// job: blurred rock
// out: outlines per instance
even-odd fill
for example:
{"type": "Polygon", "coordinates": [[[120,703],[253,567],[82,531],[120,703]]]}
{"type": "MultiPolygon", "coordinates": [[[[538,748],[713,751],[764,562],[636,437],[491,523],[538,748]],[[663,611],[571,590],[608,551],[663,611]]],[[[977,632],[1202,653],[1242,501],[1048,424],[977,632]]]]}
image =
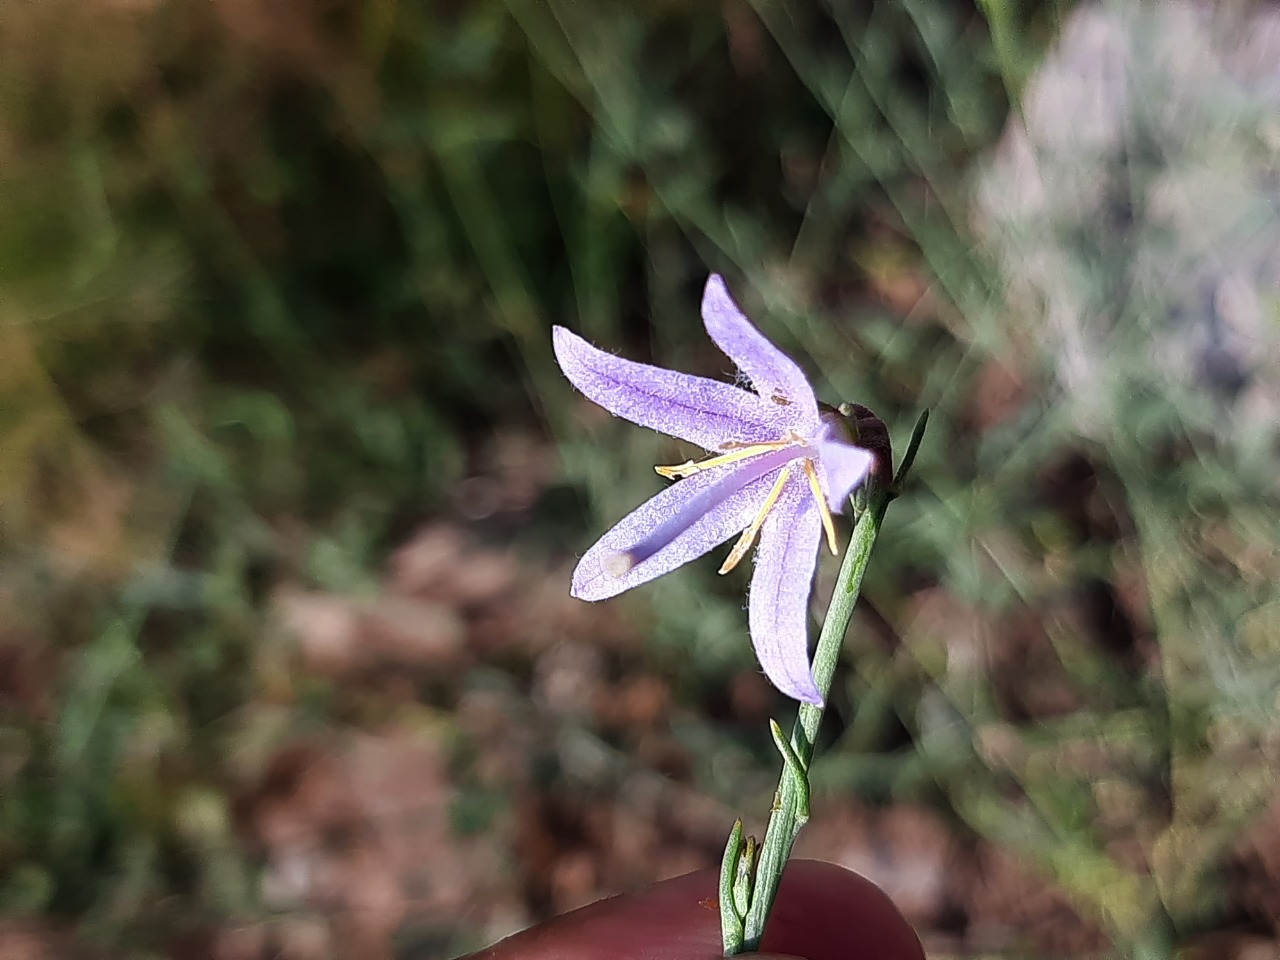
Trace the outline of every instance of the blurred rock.
{"type": "Polygon", "coordinates": [[[401,593],[444,601],[457,608],[468,609],[495,602],[513,587],[519,572],[518,563],[509,552],[475,547],[460,528],[445,523],[426,527],[393,554],[389,564],[392,589],[401,593]]]}
{"type": "Polygon", "coordinates": [[[458,837],[451,813],[457,796],[449,780],[445,753],[434,737],[395,728],[376,734],[356,734],[331,745],[302,745],[281,751],[261,783],[241,801],[241,822],[263,854],[262,896],[278,910],[295,912],[304,908],[319,910],[324,919],[275,932],[281,955],[311,958],[358,956],[370,960],[392,957],[393,936],[411,915],[416,924],[450,925],[462,918],[483,927],[488,903],[511,904],[510,877],[502,865],[502,830],[493,828],[475,836],[458,837]]]}
{"type": "Polygon", "coordinates": [[[457,664],[465,648],[466,630],[462,620],[446,605],[404,597],[384,596],[362,610],[361,623],[362,644],[366,650],[366,656],[411,667],[438,667],[457,664]]]}
{"type": "Polygon", "coordinates": [[[276,599],[276,608],[284,628],[296,642],[308,668],[322,674],[337,675],[353,669],[358,657],[358,615],[352,603],[345,598],[329,594],[308,593],[284,589],[276,599]]]}
{"type": "Polygon", "coordinates": [[[517,513],[529,510],[557,475],[559,464],[554,448],[539,434],[508,429],[500,430],[489,437],[480,450],[475,463],[478,474],[471,481],[483,481],[483,497],[475,497],[476,487],[463,484],[453,498],[459,514],[474,520],[480,520],[497,513],[517,513]]]}
{"type": "Polygon", "coordinates": [[[285,589],[276,596],[276,609],[286,632],[294,639],[308,669],[331,677],[355,671],[387,666],[427,669],[454,667],[461,663],[466,647],[465,623],[447,605],[390,594],[365,603],[334,595],[285,589]]]}

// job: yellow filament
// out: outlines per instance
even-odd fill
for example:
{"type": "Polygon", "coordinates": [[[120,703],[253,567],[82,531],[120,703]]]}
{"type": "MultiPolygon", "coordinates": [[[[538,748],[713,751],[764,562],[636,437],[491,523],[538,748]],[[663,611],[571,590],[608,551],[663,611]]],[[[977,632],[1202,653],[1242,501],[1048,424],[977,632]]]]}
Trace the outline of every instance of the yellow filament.
{"type": "Polygon", "coordinates": [[[661,476],[667,479],[680,479],[715,467],[745,460],[760,454],[784,448],[796,442],[792,437],[779,441],[747,445],[729,452],[696,462],[691,460],[681,465],[667,466],[655,466],[655,471],[661,476]]]}
{"type": "Polygon", "coordinates": [[[839,553],[833,519],[821,487],[815,466],[812,460],[806,459],[803,463],[804,470],[819,509],[829,548],[834,556],[839,553]]]}
{"type": "Polygon", "coordinates": [[[757,515],[750,525],[742,534],[718,572],[723,575],[735,568],[750,549],[766,518],[779,497],[787,479],[789,468],[784,467],[780,472],[777,480],[757,515]]]}

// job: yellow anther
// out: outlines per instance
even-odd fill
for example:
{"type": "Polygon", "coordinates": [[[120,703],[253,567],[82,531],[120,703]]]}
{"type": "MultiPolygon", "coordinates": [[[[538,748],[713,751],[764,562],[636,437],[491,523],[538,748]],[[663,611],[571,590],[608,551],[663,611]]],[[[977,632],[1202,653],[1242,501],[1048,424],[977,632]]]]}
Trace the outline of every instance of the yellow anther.
{"type": "Polygon", "coordinates": [[[655,466],[655,471],[661,476],[667,479],[680,479],[719,466],[741,461],[761,454],[778,450],[794,444],[796,440],[791,437],[779,441],[742,446],[727,453],[711,457],[697,462],[690,460],[683,464],[671,466],[655,466]]]}
{"type": "Polygon", "coordinates": [[[838,555],[839,553],[833,519],[827,504],[826,498],[822,490],[814,463],[811,459],[804,459],[803,467],[819,509],[828,545],[833,555],[838,555]]]}
{"type": "Polygon", "coordinates": [[[750,549],[764,522],[780,495],[787,479],[789,468],[783,467],[776,482],[751,525],[745,530],[718,571],[721,575],[726,574],[736,567],[750,549]]]}

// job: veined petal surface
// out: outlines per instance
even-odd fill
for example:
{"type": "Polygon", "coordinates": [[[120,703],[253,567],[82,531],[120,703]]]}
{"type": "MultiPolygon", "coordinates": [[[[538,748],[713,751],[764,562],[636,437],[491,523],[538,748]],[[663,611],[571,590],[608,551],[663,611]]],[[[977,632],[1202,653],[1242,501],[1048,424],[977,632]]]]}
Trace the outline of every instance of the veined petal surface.
{"type": "Polygon", "coordinates": [[[822,697],[813,680],[808,645],[809,600],[822,532],[821,516],[803,477],[792,477],[761,529],[749,595],[749,628],[757,657],[767,677],[782,692],[802,702],[821,705],[822,697]]]}
{"type": "Polygon", "coordinates": [[[680,480],[651,498],[610,529],[584,555],[573,573],[572,596],[589,601],[604,600],[655,578],[697,558],[745,529],[751,523],[774,483],[777,466],[757,461],[704,471],[680,480]],[[655,540],[662,545],[627,569],[617,563],[618,555],[655,540]]]}
{"type": "Polygon", "coordinates": [[[639,425],[691,442],[709,451],[719,450],[727,443],[750,443],[776,439],[781,433],[778,407],[754,394],[733,385],[620,358],[594,347],[563,327],[553,327],[553,346],[558,361],[567,378],[587,397],[610,412],[639,425]]]}
{"type": "Polygon", "coordinates": [[[707,331],[711,338],[750,380],[757,393],[770,403],[775,396],[785,401],[789,425],[808,435],[816,429],[819,422],[817,403],[811,385],[800,367],[761,333],[744,315],[733,300],[722,277],[713,273],[706,284],[702,304],[702,314],[707,331]]]}

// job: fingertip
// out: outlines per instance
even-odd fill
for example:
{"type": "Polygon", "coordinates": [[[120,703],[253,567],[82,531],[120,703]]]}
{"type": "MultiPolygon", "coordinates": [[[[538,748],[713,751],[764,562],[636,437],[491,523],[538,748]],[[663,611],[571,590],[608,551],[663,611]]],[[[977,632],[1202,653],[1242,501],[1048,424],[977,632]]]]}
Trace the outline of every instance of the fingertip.
{"type": "Polygon", "coordinates": [[[782,877],[777,898],[762,943],[764,949],[784,952],[814,960],[924,960],[923,949],[914,931],[887,895],[869,879],[837,865],[820,861],[796,860],[789,863],[782,877]]]}
{"type": "MultiPolygon", "coordinates": [[[[660,883],[636,894],[601,901],[517,935],[477,955],[474,960],[654,960],[712,960],[721,956],[720,924],[716,901],[717,870],[702,870],[660,883]]],[[[767,952],[754,955],[756,960],[924,960],[924,952],[914,932],[885,893],[868,879],[831,863],[801,860],[788,863],[761,947],[767,952]]]]}

